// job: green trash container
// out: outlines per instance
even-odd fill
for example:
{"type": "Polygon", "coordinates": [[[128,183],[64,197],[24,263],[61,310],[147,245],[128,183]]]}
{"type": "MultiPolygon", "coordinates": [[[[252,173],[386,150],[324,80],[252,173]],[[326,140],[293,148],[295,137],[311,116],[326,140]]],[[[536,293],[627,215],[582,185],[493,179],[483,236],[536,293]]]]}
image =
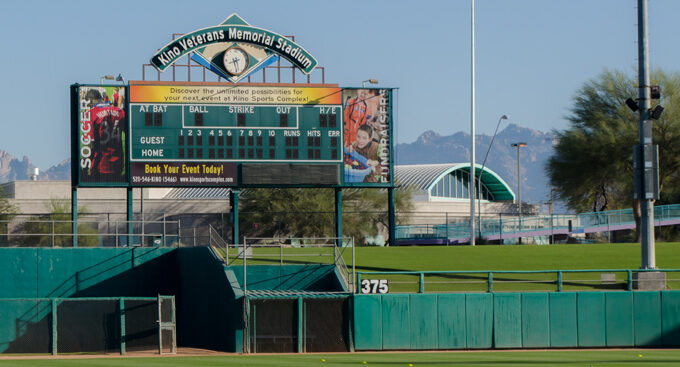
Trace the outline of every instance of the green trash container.
{"type": "Polygon", "coordinates": [[[154,234],[148,236],[148,246],[153,247],[159,247],[163,246],[163,236],[160,234],[154,234]]]}

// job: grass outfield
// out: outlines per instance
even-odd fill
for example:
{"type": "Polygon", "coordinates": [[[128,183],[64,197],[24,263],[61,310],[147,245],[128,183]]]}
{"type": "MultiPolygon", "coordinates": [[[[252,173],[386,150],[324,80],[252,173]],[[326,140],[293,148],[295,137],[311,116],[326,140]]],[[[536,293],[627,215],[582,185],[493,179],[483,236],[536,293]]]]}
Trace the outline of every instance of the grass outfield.
{"type": "MultiPolygon", "coordinates": [[[[446,270],[451,271],[501,271],[505,270],[522,271],[546,270],[609,269],[638,269],[641,263],[640,244],[590,244],[586,245],[518,245],[423,247],[356,248],[357,271],[397,271],[401,270],[424,271],[446,270]]],[[[494,274],[493,290],[498,291],[557,291],[557,273],[551,274],[494,274]]],[[[438,292],[487,291],[487,274],[433,275],[425,276],[425,292],[438,292]]],[[[622,290],[627,288],[627,272],[617,272],[615,284],[603,285],[599,273],[563,273],[563,290],[622,290]]],[[[680,243],[657,243],[656,248],[657,266],[664,269],[680,269],[680,243]]],[[[417,275],[377,275],[372,278],[389,279],[391,292],[418,292],[419,280],[417,275]]],[[[667,288],[672,289],[680,289],[679,273],[669,273],[667,277],[667,288]]]]}
{"type": "MultiPolygon", "coordinates": [[[[641,262],[640,244],[589,244],[585,245],[494,245],[431,247],[427,246],[409,247],[356,247],[357,271],[385,271],[408,270],[420,271],[431,270],[556,270],[579,269],[639,269],[641,262]]],[[[656,257],[657,267],[665,269],[680,269],[680,243],[656,243],[656,257]]]]}
{"type": "MultiPolygon", "coordinates": [[[[453,246],[356,247],[356,270],[362,272],[425,271],[520,271],[598,269],[639,269],[641,256],[639,244],[589,244],[585,245],[501,245],[453,246]]],[[[554,291],[557,287],[557,273],[547,274],[494,274],[493,289],[497,291],[554,291]]],[[[426,291],[450,292],[487,290],[487,274],[467,274],[449,275],[427,275],[425,279],[426,291]]],[[[627,289],[627,272],[617,272],[615,285],[603,285],[599,273],[563,273],[563,290],[627,289]]],[[[284,263],[306,263],[333,262],[332,248],[283,248],[284,263]],[[325,253],[326,257],[319,257],[318,253],[325,253]]],[[[680,243],[656,243],[657,267],[664,269],[680,269],[680,243]]],[[[418,292],[419,277],[415,275],[390,275],[363,276],[367,279],[373,277],[390,280],[390,292],[418,292]]],[[[248,260],[248,264],[279,264],[281,248],[254,248],[255,258],[248,260]]],[[[680,289],[680,273],[669,273],[667,285],[671,289],[680,289]]],[[[344,257],[347,264],[351,264],[351,249],[345,249],[344,257]]],[[[234,264],[241,264],[241,259],[235,259],[234,264]]]]}
{"type": "MultiPolygon", "coordinates": [[[[641,262],[640,244],[595,244],[577,245],[489,245],[467,246],[414,246],[392,247],[357,247],[355,255],[357,271],[395,271],[406,270],[419,271],[446,270],[450,271],[463,270],[556,270],[579,269],[639,269],[641,262]]],[[[332,250],[315,248],[284,248],[285,262],[332,262],[332,250]],[[320,252],[327,252],[330,258],[320,258],[316,256],[299,256],[306,253],[318,254],[320,252]]],[[[680,243],[656,243],[657,266],[666,269],[680,269],[680,243]]],[[[248,264],[279,264],[279,248],[255,248],[254,252],[258,259],[248,260],[248,264]],[[266,259],[259,257],[266,254],[266,259]]],[[[351,261],[351,252],[348,248],[343,256],[349,266],[351,261]]],[[[235,259],[233,264],[240,265],[241,259],[235,259]]]]}
{"type": "Polygon", "coordinates": [[[463,366],[488,367],[495,366],[558,366],[562,367],[629,366],[680,366],[680,350],[628,350],[590,351],[538,351],[498,352],[494,351],[480,352],[397,353],[314,354],[288,355],[264,355],[204,357],[120,358],[43,359],[5,360],[0,359],[0,366],[23,366],[27,367],[58,366],[101,367],[105,366],[136,367],[154,367],[195,366],[199,367],[222,366],[271,367],[275,366],[314,367],[380,366],[378,367],[463,366]]]}

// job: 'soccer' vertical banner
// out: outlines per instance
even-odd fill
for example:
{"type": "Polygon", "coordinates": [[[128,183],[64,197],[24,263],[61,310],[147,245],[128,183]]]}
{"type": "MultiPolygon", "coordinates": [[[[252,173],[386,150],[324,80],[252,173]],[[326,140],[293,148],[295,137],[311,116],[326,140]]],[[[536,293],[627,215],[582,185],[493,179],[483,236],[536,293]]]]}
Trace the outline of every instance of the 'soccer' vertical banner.
{"type": "Polygon", "coordinates": [[[77,135],[79,184],[87,186],[124,185],[128,184],[127,169],[127,153],[126,140],[127,136],[126,101],[126,88],[122,86],[80,86],[78,93],[78,118],[77,135]]]}
{"type": "Polygon", "coordinates": [[[344,104],[343,108],[344,130],[344,183],[359,186],[383,186],[391,184],[392,150],[392,89],[345,89],[343,94],[344,104]]]}

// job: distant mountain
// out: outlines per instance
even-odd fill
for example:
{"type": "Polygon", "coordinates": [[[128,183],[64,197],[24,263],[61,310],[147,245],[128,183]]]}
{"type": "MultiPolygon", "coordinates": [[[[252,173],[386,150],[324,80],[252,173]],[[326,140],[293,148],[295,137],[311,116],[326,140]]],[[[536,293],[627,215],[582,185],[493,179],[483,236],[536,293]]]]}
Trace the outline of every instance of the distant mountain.
{"type": "Polygon", "coordinates": [[[70,158],[64,160],[58,164],[51,167],[45,171],[41,171],[39,176],[39,180],[70,180],[71,176],[71,162],[70,158]]]}
{"type": "MultiPolygon", "coordinates": [[[[9,181],[22,180],[28,180],[36,167],[26,155],[20,160],[14,157],[6,151],[0,150],[0,183],[4,183],[9,181]]],[[[38,180],[70,180],[70,159],[66,159],[57,165],[55,165],[46,170],[40,170],[38,180]]]]}
{"type": "MultiPolygon", "coordinates": [[[[534,204],[540,204],[549,200],[550,190],[548,179],[544,171],[544,167],[547,160],[553,153],[553,134],[521,127],[515,124],[510,124],[497,134],[486,163],[487,167],[497,173],[510,187],[517,195],[517,150],[510,144],[520,142],[526,142],[527,146],[520,149],[522,192],[522,201],[534,204]]],[[[433,131],[426,131],[412,143],[396,144],[396,164],[458,163],[470,161],[470,137],[468,133],[460,132],[447,136],[443,136],[433,131]]],[[[476,163],[482,164],[492,137],[487,135],[477,135],[476,140],[476,163]]]]}
{"type": "Polygon", "coordinates": [[[14,157],[10,154],[0,149],[0,183],[2,183],[14,180],[21,180],[28,179],[30,174],[35,167],[31,162],[29,158],[25,156],[20,160],[14,157]]]}

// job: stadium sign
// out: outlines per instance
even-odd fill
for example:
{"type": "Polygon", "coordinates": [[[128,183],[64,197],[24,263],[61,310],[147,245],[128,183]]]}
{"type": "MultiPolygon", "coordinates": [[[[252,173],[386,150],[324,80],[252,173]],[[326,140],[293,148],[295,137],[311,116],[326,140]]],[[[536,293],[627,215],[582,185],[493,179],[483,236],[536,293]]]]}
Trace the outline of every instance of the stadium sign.
{"type": "Polygon", "coordinates": [[[317,65],[317,60],[301,46],[284,36],[268,30],[251,26],[237,14],[233,14],[219,25],[200,29],[186,34],[174,40],[163,47],[151,58],[151,64],[158,70],[162,72],[184,55],[193,52],[192,59],[222,77],[232,82],[236,82],[272,63],[280,56],[288,60],[305,74],[309,74],[317,65]]]}

